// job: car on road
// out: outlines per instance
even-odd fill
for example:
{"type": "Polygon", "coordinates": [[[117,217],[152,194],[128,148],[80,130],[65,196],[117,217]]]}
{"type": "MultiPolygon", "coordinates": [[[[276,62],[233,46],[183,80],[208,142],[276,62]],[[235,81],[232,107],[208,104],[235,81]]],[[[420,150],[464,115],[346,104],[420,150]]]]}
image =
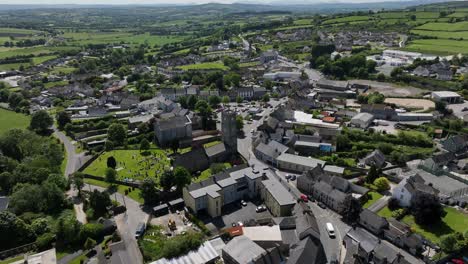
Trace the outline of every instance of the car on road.
{"type": "Polygon", "coordinates": [[[239,221],[238,223],[237,221],[237,226],[242,227],[244,226],[243,222],[239,221]]]}
{"type": "Polygon", "coordinates": [[[290,180],[292,176],[290,174],[286,174],[285,177],[285,179],[289,180],[289,178],[290,180]]]}
{"type": "Polygon", "coordinates": [[[307,195],[303,194],[301,194],[300,198],[302,201],[307,203],[308,202],[308,198],[307,195]]]}
{"type": "Polygon", "coordinates": [[[267,210],[266,206],[265,205],[261,205],[257,207],[256,210],[257,213],[263,212],[267,210]]]}
{"type": "Polygon", "coordinates": [[[335,230],[332,224],[330,223],[326,223],[326,229],[328,234],[330,238],[335,238],[335,230]]]}
{"type": "Polygon", "coordinates": [[[468,107],[464,107],[461,111],[463,112],[468,111],[468,107]]]}
{"type": "Polygon", "coordinates": [[[315,200],[312,195],[308,195],[308,198],[310,202],[315,202],[315,200]]]}
{"type": "Polygon", "coordinates": [[[291,181],[295,181],[297,177],[296,175],[292,175],[290,179],[291,181]]]}
{"type": "Polygon", "coordinates": [[[326,205],[324,203],[320,202],[317,203],[317,204],[320,208],[325,209],[326,209],[326,205]]]}
{"type": "Polygon", "coordinates": [[[240,200],[242,201],[240,202],[242,206],[247,206],[247,204],[244,200],[240,200]]]}

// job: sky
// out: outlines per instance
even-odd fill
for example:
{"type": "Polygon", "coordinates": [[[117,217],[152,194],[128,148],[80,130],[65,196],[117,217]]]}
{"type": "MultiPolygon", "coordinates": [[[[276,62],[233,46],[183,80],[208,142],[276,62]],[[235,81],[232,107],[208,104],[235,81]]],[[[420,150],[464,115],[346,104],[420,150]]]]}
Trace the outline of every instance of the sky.
{"type": "MultiPolygon", "coordinates": [[[[219,3],[223,3],[227,4],[236,2],[249,3],[247,2],[262,3],[267,4],[273,2],[279,2],[276,0],[210,0],[0,0],[0,4],[10,4],[14,5],[21,4],[82,4],[86,5],[101,4],[122,5],[133,4],[201,4],[214,2],[219,3]]],[[[339,2],[352,3],[375,2],[380,2],[386,0],[304,0],[303,2],[308,4],[319,3],[324,3],[328,2],[333,3],[339,2]]],[[[394,1],[396,0],[389,0],[394,1]]]]}

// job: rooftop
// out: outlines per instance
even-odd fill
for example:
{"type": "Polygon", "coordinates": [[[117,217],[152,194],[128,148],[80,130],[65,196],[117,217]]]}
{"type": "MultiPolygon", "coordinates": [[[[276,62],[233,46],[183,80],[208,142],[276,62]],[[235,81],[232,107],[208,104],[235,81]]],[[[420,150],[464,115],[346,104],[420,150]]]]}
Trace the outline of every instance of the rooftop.
{"type": "Polygon", "coordinates": [[[288,205],[295,204],[296,202],[294,198],[282,184],[275,180],[266,180],[262,181],[263,185],[274,198],[280,205],[288,205]]]}
{"type": "Polygon", "coordinates": [[[298,164],[310,167],[316,167],[319,163],[321,166],[325,165],[325,161],[313,158],[301,156],[296,155],[287,153],[283,153],[276,159],[279,161],[285,162],[298,164]]]}

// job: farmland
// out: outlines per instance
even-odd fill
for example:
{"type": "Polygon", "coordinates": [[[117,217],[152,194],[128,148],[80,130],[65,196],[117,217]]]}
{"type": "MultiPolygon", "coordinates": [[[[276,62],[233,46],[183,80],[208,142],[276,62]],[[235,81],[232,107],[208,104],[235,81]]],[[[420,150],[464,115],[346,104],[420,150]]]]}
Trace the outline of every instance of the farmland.
{"type": "Polygon", "coordinates": [[[468,30],[468,21],[463,21],[465,22],[451,23],[428,23],[423,25],[416,28],[414,29],[425,30],[442,31],[449,32],[464,31],[468,30]]]}
{"type": "Polygon", "coordinates": [[[145,43],[151,46],[157,45],[159,46],[170,43],[178,42],[183,40],[183,37],[175,36],[162,36],[146,34],[135,34],[128,32],[113,32],[109,33],[105,32],[95,32],[89,31],[91,32],[66,33],[62,36],[72,45],[76,45],[78,46],[92,44],[118,44],[122,43],[136,45],[145,44],[145,43]]]}
{"type": "Polygon", "coordinates": [[[422,39],[420,40],[415,40],[410,43],[406,48],[406,50],[427,53],[446,55],[457,53],[461,53],[468,54],[468,41],[449,40],[441,39],[422,39]]]}
{"type": "Polygon", "coordinates": [[[179,68],[183,70],[225,70],[230,69],[221,62],[205,62],[207,63],[203,63],[186,65],[178,67],[179,68]]]}
{"type": "Polygon", "coordinates": [[[29,124],[30,117],[23,114],[18,113],[0,108],[0,134],[2,134],[11,129],[13,129],[17,128],[22,129],[26,128],[29,124]]]}

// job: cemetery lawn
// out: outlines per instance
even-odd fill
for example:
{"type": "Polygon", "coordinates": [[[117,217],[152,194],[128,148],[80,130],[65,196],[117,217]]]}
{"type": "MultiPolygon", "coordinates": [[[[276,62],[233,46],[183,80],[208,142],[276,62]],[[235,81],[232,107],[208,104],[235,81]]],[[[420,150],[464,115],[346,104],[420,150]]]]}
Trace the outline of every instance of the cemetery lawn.
{"type": "Polygon", "coordinates": [[[138,150],[115,150],[107,152],[104,152],[83,171],[86,174],[92,175],[105,178],[104,177],[107,166],[107,158],[113,155],[117,162],[116,172],[117,170],[117,179],[122,180],[127,179],[142,180],[148,177],[155,179],[157,179],[165,170],[170,168],[170,162],[165,151],[157,148],[153,148],[148,151],[149,155],[144,155],[138,150]]]}

